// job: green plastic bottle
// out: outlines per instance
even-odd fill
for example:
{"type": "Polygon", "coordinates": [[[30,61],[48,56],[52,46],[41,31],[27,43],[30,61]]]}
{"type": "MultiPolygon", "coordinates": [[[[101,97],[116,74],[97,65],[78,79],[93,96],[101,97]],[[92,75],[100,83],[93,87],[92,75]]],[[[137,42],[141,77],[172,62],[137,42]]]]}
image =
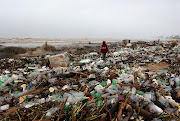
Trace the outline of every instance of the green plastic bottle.
{"type": "Polygon", "coordinates": [[[108,84],[105,83],[101,83],[99,84],[104,87],[108,84]]]}
{"type": "Polygon", "coordinates": [[[102,104],[102,100],[100,98],[97,103],[97,106],[101,106],[102,104]]]}
{"type": "Polygon", "coordinates": [[[130,68],[125,68],[125,71],[130,71],[130,68]]]}
{"type": "Polygon", "coordinates": [[[123,74],[122,73],[120,70],[119,74],[123,74]]]}
{"type": "Polygon", "coordinates": [[[2,77],[6,79],[7,77],[8,76],[4,76],[2,77]]]}
{"type": "Polygon", "coordinates": [[[2,80],[0,80],[0,87],[3,83],[2,80]]]}
{"type": "Polygon", "coordinates": [[[66,113],[69,111],[70,107],[70,105],[65,105],[63,112],[66,113]]]}
{"type": "Polygon", "coordinates": [[[102,96],[101,95],[100,93],[96,93],[94,96],[94,98],[98,98],[102,96]]]}
{"type": "Polygon", "coordinates": [[[56,94],[56,98],[59,98],[60,96],[60,94],[56,94]]]}
{"type": "Polygon", "coordinates": [[[13,92],[16,94],[14,95],[17,95],[21,92],[18,91],[13,92]]]}
{"type": "Polygon", "coordinates": [[[137,90],[136,93],[140,95],[144,95],[144,92],[137,90]]]}
{"type": "Polygon", "coordinates": [[[112,85],[116,85],[116,80],[113,80],[112,83],[112,85]]]}
{"type": "Polygon", "coordinates": [[[8,77],[12,77],[12,75],[8,75],[8,77]]]}

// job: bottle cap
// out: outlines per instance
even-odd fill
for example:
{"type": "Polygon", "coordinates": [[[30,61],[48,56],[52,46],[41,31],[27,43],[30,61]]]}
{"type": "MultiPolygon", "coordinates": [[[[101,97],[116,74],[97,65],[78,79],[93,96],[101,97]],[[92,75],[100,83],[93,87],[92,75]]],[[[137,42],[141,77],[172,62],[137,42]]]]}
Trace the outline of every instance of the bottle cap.
{"type": "Polygon", "coordinates": [[[54,88],[52,87],[50,87],[49,90],[50,92],[54,92],[54,88]]]}

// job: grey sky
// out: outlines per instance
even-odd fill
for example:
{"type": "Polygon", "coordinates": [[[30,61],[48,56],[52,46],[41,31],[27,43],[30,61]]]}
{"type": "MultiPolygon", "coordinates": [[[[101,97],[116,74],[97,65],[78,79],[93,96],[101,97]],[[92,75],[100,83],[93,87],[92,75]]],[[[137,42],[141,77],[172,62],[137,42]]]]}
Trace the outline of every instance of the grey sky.
{"type": "Polygon", "coordinates": [[[132,37],[152,37],[162,35],[166,36],[174,34],[180,34],[180,0],[0,0],[0,38],[5,37],[33,37],[56,38],[85,38],[83,37],[92,38],[109,38],[132,37]]]}

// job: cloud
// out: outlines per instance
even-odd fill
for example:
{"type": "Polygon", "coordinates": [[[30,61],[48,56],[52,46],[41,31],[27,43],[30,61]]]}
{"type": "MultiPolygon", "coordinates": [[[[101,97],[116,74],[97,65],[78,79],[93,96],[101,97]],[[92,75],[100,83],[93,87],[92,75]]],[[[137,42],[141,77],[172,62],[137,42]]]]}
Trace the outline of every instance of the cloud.
{"type": "Polygon", "coordinates": [[[79,37],[112,37],[132,36],[136,37],[140,36],[154,36],[163,35],[167,36],[173,34],[179,34],[180,28],[180,14],[177,12],[180,11],[180,0],[114,0],[0,0],[0,17],[1,15],[0,24],[0,36],[3,37],[52,37],[64,37],[68,38],[79,37]]]}

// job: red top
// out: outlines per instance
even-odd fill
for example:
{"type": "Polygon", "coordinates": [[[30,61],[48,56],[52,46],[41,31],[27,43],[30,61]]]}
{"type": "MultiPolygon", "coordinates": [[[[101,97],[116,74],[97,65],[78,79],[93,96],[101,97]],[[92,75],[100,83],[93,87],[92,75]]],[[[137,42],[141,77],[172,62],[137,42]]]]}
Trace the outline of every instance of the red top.
{"type": "Polygon", "coordinates": [[[104,41],[101,47],[101,51],[102,53],[106,53],[110,51],[109,50],[107,44],[104,42],[106,41],[104,41]]]}

